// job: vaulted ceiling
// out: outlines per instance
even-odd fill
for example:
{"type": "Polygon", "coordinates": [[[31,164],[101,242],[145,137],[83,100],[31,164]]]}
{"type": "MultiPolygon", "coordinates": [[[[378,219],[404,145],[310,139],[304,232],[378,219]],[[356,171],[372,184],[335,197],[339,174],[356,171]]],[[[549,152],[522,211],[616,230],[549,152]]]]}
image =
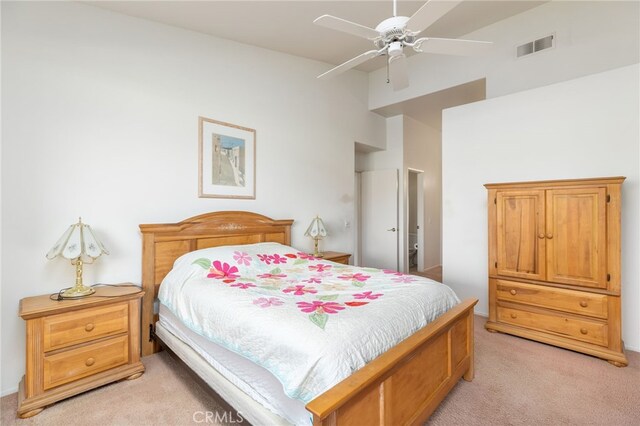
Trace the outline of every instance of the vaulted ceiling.
{"type": "MultiPolygon", "coordinates": [[[[378,23],[392,15],[392,0],[367,1],[363,0],[347,1],[237,1],[100,1],[87,3],[109,10],[215,36],[332,64],[339,64],[373,47],[369,41],[314,25],[313,20],[322,14],[330,14],[374,28],[378,23]]],[[[468,0],[457,6],[423,33],[428,36],[455,38],[540,5],[545,1],[490,1],[468,0]]],[[[398,1],[398,15],[411,16],[425,1],[398,1]]],[[[385,66],[384,58],[380,57],[360,65],[357,69],[368,72],[385,66]]]]}

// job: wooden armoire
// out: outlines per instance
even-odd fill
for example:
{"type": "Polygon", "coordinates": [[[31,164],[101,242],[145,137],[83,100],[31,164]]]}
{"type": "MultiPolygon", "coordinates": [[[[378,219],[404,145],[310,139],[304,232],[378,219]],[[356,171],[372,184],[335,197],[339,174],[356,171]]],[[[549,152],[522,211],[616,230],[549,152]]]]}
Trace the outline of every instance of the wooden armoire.
{"type": "Polygon", "coordinates": [[[491,184],[484,185],[488,189],[489,271],[489,319],[486,325],[487,330],[507,333],[603,358],[619,367],[628,365],[621,337],[621,246],[620,239],[621,187],[625,177],[491,184]]]}

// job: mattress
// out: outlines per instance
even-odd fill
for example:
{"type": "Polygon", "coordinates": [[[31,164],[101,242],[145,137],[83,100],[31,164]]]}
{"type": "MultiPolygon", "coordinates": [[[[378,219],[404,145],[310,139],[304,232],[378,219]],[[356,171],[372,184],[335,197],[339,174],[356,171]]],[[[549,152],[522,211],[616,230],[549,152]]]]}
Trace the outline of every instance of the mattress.
{"type": "Polygon", "coordinates": [[[187,327],[164,305],[160,303],[159,312],[160,324],[171,333],[190,347],[197,353],[212,367],[233,384],[266,408],[293,424],[300,425],[308,425],[312,423],[310,414],[301,401],[290,398],[285,394],[282,385],[274,375],[264,368],[241,356],[215,343],[196,333],[187,327]]]}

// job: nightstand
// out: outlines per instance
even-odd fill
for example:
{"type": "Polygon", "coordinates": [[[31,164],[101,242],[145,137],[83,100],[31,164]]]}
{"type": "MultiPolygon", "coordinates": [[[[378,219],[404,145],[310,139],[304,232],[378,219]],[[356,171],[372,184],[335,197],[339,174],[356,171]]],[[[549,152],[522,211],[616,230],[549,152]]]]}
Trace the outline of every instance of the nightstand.
{"type": "Polygon", "coordinates": [[[338,252],[328,251],[324,251],[322,259],[338,263],[345,264],[349,264],[349,260],[352,254],[338,252]]]}
{"type": "Polygon", "coordinates": [[[140,359],[140,302],[144,292],[130,284],[97,287],[94,295],[80,299],[51,300],[49,295],[24,298],[20,302],[19,314],[26,322],[26,373],[19,385],[17,414],[21,418],[31,417],[41,412],[46,406],[63,399],[117,380],[138,378],[145,371],[140,359]]]}

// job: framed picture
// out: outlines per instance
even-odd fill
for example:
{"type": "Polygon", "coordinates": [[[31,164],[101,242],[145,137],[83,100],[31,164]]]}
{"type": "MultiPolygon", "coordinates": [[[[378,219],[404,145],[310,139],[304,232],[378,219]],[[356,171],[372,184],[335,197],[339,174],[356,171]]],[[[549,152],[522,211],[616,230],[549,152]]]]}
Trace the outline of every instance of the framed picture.
{"type": "Polygon", "coordinates": [[[199,198],[222,198],[255,199],[256,130],[210,119],[199,116],[199,198]]]}

